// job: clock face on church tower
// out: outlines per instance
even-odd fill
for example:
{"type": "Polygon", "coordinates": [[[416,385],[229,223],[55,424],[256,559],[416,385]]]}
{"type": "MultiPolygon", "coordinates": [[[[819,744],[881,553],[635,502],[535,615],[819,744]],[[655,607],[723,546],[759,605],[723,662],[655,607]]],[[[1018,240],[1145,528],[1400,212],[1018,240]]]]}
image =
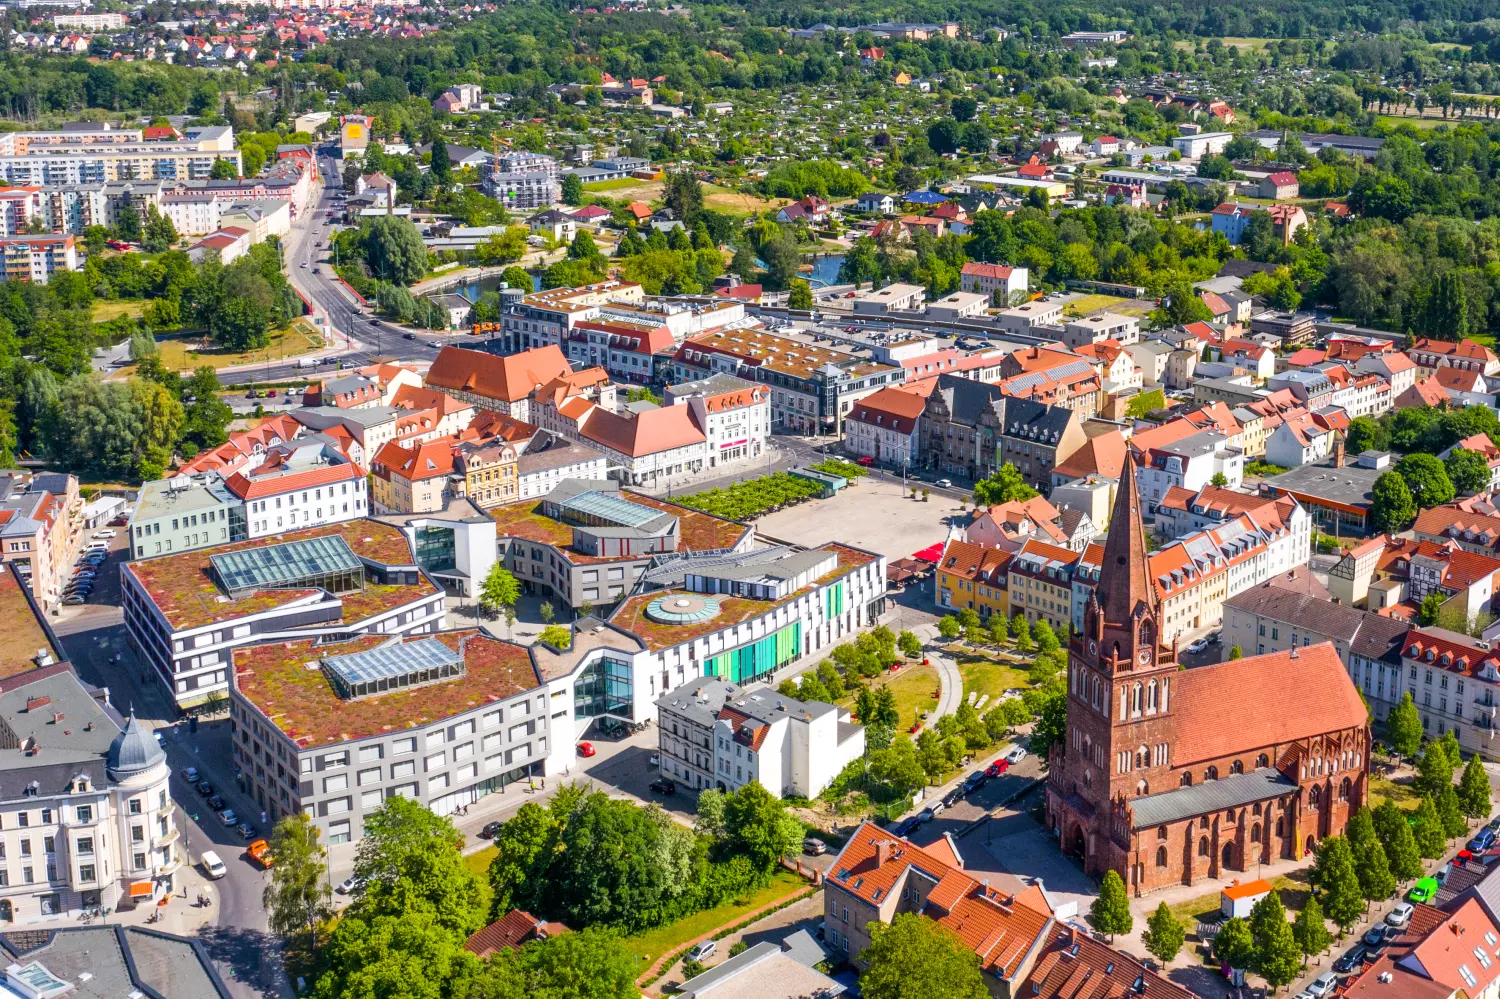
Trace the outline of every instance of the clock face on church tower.
{"type": "Polygon", "coordinates": [[[1141,665],[1149,665],[1151,661],[1151,652],[1147,649],[1142,649],[1138,655],[1138,660],[1141,665]]]}
{"type": "Polygon", "coordinates": [[[1096,641],[1090,641],[1089,646],[1089,653],[1091,657],[1097,655],[1097,650],[1098,646],[1096,641]]]}

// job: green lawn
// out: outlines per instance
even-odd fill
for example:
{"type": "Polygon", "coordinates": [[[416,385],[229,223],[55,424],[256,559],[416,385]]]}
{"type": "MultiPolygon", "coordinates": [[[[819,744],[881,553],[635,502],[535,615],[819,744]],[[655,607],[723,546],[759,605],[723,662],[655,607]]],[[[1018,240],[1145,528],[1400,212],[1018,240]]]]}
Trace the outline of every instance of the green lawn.
{"type": "Polygon", "coordinates": [[[696,938],[724,926],[732,925],[754,910],[785,899],[809,887],[806,880],[779,867],[767,885],[716,907],[695,913],[676,922],[635,935],[623,938],[623,942],[641,958],[641,968],[643,972],[662,956],[681,948],[696,938]]]}
{"type": "Polygon", "coordinates": [[[592,192],[606,192],[634,187],[644,183],[640,178],[626,177],[617,179],[590,183],[583,185],[585,191],[592,192]]]}
{"type": "Polygon", "coordinates": [[[972,691],[976,693],[976,701],[988,694],[989,700],[984,711],[998,704],[1002,694],[1008,689],[1029,689],[1026,670],[982,656],[968,655],[957,659],[963,682],[965,695],[972,691]]]}
{"type": "Polygon", "coordinates": [[[249,364],[278,362],[324,348],[325,343],[314,325],[306,319],[298,319],[287,328],[270,331],[268,346],[244,351],[234,351],[211,346],[203,348],[201,337],[176,335],[158,337],[158,353],[164,366],[175,371],[191,371],[202,364],[222,368],[249,364]]]}
{"type": "Polygon", "coordinates": [[[94,301],[92,308],[92,321],[97,322],[105,322],[122,316],[135,317],[142,315],[149,302],[143,299],[104,301],[94,301]]]}
{"type": "MultiPolygon", "coordinates": [[[[1311,890],[1306,870],[1299,870],[1289,874],[1268,879],[1274,888],[1278,890],[1283,904],[1289,913],[1295,914],[1303,908],[1311,894],[1311,890]]],[[[1220,908],[1220,895],[1217,890],[1168,907],[1173,916],[1183,923],[1189,933],[1193,933],[1200,917],[1218,912],[1220,908]]]]}
{"type": "Polygon", "coordinates": [[[1064,303],[1064,312],[1071,315],[1086,315],[1102,309],[1108,309],[1130,300],[1122,297],[1103,294],[1086,294],[1078,298],[1064,303]]]}
{"type": "MultiPolygon", "coordinates": [[[[940,683],[935,666],[907,665],[894,674],[886,672],[871,681],[870,686],[873,691],[888,686],[894,695],[901,729],[909,728],[915,721],[917,711],[930,712],[937,706],[940,683]]],[[[844,706],[852,708],[855,698],[846,696],[840,703],[844,706]]]]}
{"type": "Polygon", "coordinates": [[[1369,779],[1369,804],[1372,809],[1389,800],[1402,809],[1415,810],[1420,803],[1420,796],[1409,782],[1396,783],[1390,777],[1380,773],[1373,773],[1369,779]]]}

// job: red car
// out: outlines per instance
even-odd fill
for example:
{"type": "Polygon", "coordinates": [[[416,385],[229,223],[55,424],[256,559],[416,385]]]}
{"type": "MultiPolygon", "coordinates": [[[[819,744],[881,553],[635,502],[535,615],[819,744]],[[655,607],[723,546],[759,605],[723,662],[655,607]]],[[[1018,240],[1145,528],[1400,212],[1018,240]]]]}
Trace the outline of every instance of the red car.
{"type": "Polygon", "coordinates": [[[869,467],[873,464],[873,459],[868,456],[860,456],[857,460],[857,462],[860,466],[869,467]]]}
{"type": "Polygon", "coordinates": [[[596,749],[588,742],[579,742],[576,747],[578,756],[586,758],[596,756],[596,749]]]}
{"type": "Polygon", "coordinates": [[[1002,775],[1008,770],[1009,764],[1005,759],[1000,759],[990,764],[986,770],[986,775],[990,777],[997,777],[1002,775]]]}

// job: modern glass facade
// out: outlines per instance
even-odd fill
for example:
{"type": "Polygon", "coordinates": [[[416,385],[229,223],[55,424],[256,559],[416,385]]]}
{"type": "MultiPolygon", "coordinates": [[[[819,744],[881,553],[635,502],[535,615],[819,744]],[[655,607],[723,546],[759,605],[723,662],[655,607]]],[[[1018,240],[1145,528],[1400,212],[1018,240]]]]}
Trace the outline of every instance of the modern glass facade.
{"type": "Polygon", "coordinates": [[[575,718],[589,718],[607,714],[633,719],[633,677],[631,664],[604,656],[584,668],[575,684],[575,718]]]}
{"type": "Polygon", "coordinates": [[[415,555],[417,563],[422,569],[432,573],[449,572],[456,568],[455,541],[455,534],[452,528],[428,525],[417,529],[415,539],[415,555]]]}

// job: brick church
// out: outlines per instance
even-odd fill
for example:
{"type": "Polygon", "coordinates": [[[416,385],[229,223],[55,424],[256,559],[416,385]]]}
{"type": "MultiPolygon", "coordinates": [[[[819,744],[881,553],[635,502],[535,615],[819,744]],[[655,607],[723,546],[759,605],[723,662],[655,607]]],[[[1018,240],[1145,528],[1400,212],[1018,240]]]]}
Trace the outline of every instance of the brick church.
{"type": "Polygon", "coordinates": [[[1134,893],[1252,870],[1257,862],[1301,857],[1326,836],[1338,834],[1365,798],[1370,734],[1366,708],[1330,643],[1182,670],[1175,645],[1163,645],[1159,581],[1151,579],[1135,475],[1124,474],[1118,491],[1098,582],[1070,648],[1066,737],[1050,751],[1046,818],[1065,851],[1081,858],[1090,875],[1114,868],[1134,893]]]}

